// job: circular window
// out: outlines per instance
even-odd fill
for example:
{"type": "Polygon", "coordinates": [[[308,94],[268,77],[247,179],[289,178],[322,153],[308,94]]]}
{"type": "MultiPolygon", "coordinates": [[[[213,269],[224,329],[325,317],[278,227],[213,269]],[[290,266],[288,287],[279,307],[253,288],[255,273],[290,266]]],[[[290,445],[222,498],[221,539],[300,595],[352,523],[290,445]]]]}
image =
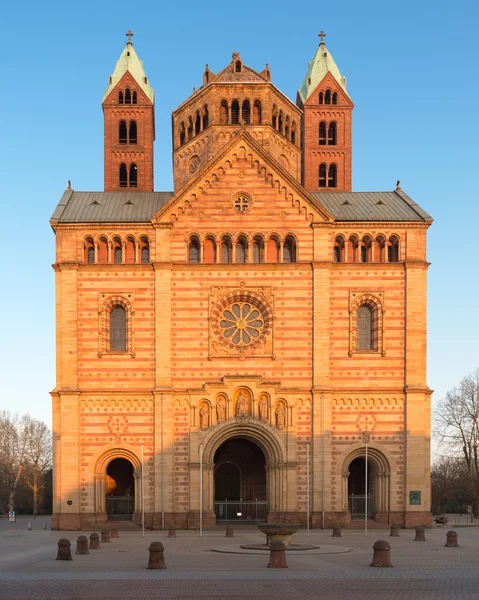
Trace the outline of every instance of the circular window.
{"type": "Polygon", "coordinates": [[[246,346],[259,339],[264,329],[264,320],[259,310],[251,302],[235,302],[223,310],[220,323],[221,333],[225,340],[235,345],[246,346]]]}
{"type": "Polygon", "coordinates": [[[248,194],[241,192],[243,193],[238,193],[233,196],[232,201],[232,206],[235,211],[239,213],[244,213],[250,210],[253,206],[253,202],[252,197],[248,194]]]}

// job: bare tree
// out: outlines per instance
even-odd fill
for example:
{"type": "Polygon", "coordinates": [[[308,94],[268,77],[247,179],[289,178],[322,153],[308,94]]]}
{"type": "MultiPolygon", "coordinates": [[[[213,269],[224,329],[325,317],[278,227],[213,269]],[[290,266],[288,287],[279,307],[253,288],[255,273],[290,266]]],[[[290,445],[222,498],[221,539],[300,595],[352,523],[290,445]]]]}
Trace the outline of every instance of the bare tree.
{"type": "Polygon", "coordinates": [[[446,394],[444,398],[440,400],[434,412],[434,431],[439,441],[449,452],[450,456],[458,457],[462,456],[465,462],[468,476],[475,487],[475,511],[477,516],[479,501],[479,464],[478,455],[479,433],[479,370],[474,373],[462,379],[459,386],[446,394]]]}
{"type": "Polygon", "coordinates": [[[29,414],[20,417],[16,414],[12,415],[7,411],[0,412],[0,451],[4,480],[8,490],[8,509],[12,512],[15,508],[15,495],[18,484],[22,476],[25,467],[28,442],[29,438],[32,419],[29,414]]]}
{"type": "Polygon", "coordinates": [[[29,426],[29,432],[26,450],[26,454],[29,465],[29,471],[31,475],[29,478],[28,484],[33,493],[33,515],[36,516],[38,512],[38,494],[44,484],[44,475],[51,466],[52,458],[52,445],[51,432],[45,423],[36,419],[32,419],[29,426]]]}

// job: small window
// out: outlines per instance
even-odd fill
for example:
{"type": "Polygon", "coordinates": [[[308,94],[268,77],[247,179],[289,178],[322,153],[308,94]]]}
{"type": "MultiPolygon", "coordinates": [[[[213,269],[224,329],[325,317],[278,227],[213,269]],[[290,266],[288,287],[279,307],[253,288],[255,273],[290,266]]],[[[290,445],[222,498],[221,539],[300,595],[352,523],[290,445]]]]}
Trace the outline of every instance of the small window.
{"type": "Polygon", "coordinates": [[[331,90],[327,89],[325,93],[325,104],[331,104],[331,90]]]}
{"type": "Polygon", "coordinates": [[[199,112],[196,113],[195,122],[195,135],[198,135],[201,131],[201,118],[199,112]]]}
{"type": "Polygon", "coordinates": [[[235,72],[237,73],[241,73],[241,61],[237,60],[235,63],[235,72]]]}
{"type": "Polygon", "coordinates": [[[367,304],[362,304],[357,310],[357,350],[374,350],[374,308],[367,304]]]}
{"type": "Polygon", "coordinates": [[[367,262],[371,262],[372,258],[372,239],[368,236],[364,236],[362,240],[361,251],[361,262],[365,263],[367,262]]]}
{"type": "Polygon", "coordinates": [[[278,263],[280,256],[280,245],[279,240],[276,236],[272,236],[267,243],[267,262],[272,263],[278,263]]]}
{"type": "Polygon", "coordinates": [[[335,240],[334,251],[334,261],[335,263],[339,263],[344,261],[344,250],[345,246],[344,239],[342,236],[337,236],[335,240]]]}
{"type": "Polygon", "coordinates": [[[198,264],[200,261],[200,245],[199,240],[195,235],[190,239],[189,248],[189,257],[188,259],[190,264],[198,264]]]}
{"type": "Polygon", "coordinates": [[[264,246],[263,239],[259,236],[255,236],[253,243],[253,263],[264,263],[264,246]]]}
{"type": "Polygon", "coordinates": [[[221,263],[228,264],[232,262],[232,245],[230,237],[223,237],[221,243],[221,263]]]}
{"type": "Polygon", "coordinates": [[[124,263],[127,264],[134,264],[135,262],[136,246],[133,238],[128,238],[126,241],[125,246],[125,250],[124,263]]]}
{"type": "Polygon", "coordinates": [[[325,93],[321,92],[319,94],[319,104],[324,104],[324,94],[325,93]]]}
{"type": "Polygon", "coordinates": [[[118,103],[120,104],[124,104],[124,96],[123,91],[119,91],[118,99],[118,103]]]}
{"type": "Polygon", "coordinates": [[[122,119],[119,123],[119,143],[122,144],[126,144],[127,142],[127,129],[126,122],[122,119]]]}
{"type": "Polygon", "coordinates": [[[246,238],[240,237],[237,242],[235,247],[236,253],[236,263],[241,264],[245,264],[247,261],[247,256],[248,246],[246,238]]]}
{"type": "Polygon", "coordinates": [[[219,115],[220,119],[220,124],[228,124],[228,106],[227,101],[223,100],[220,105],[220,111],[219,115]]]}
{"type": "Polygon", "coordinates": [[[129,187],[132,188],[136,188],[137,186],[138,171],[137,166],[134,162],[130,166],[129,183],[129,187]]]}
{"type": "Polygon", "coordinates": [[[186,135],[185,126],[183,122],[180,127],[180,145],[184,145],[186,140],[186,135]]]}
{"type": "Polygon", "coordinates": [[[130,120],[129,137],[129,143],[132,144],[137,144],[137,125],[136,121],[132,120],[131,122],[130,120]]]}
{"type": "Polygon", "coordinates": [[[250,104],[249,100],[244,100],[242,106],[242,119],[245,124],[250,124],[250,104]]]}
{"type": "Polygon", "coordinates": [[[398,237],[394,235],[389,238],[388,253],[388,262],[398,262],[399,260],[399,241],[398,237]]]}
{"type": "Polygon", "coordinates": [[[253,124],[261,124],[261,102],[257,99],[254,103],[253,108],[253,124]]]}
{"type": "Polygon", "coordinates": [[[209,264],[216,264],[216,243],[214,237],[209,236],[204,240],[203,251],[203,262],[209,264]]]}
{"type": "Polygon", "coordinates": [[[325,121],[321,121],[319,125],[319,145],[326,145],[326,123],[325,121]]]}
{"type": "Polygon", "coordinates": [[[88,264],[94,264],[95,262],[95,252],[94,247],[90,246],[87,250],[87,260],[88,264]]]}
{"type": "Polygon", "coordinates": [[[126,166],[123,162],[119,167],[119,186],[122,187],[127,187],[127,168],[126,166]]]}
{"type": "Polygon", "coordinates": [[[337,105],[338,101],[338,96],[337,92],[334,92],[332,95],[332,103],[333,105],[337,105]]]}
{"type": "Polygon", "coordinates": [[[122,249],[120,245],[118,246],[116,246],[114,250],[114,264],[122,264],[122,249]]]}
{"type": "Polygon", "coordinates": [[[326,177],[327,171],[326,164],[323,163],[319,165],[319,187],[322,188],[326,187],[326,177]]]}
{"type": "Polygon", "coordinates": [[[238,100],[233,100],[231,107],[231,123],[234,124],[238,124],[239,122],[239,104],[238,100]]]}
{"type": "Polygon", "coordinates": [[[98,263],[103,264],[107,264],[108,262],[108,244],[106,239],[105,238],[101,238],[98,243],[98,263]]]}
{"type": "Polygon", "coordinates": [[[204,130],[208,127],[209,123],[209,118],[208,107],[205,105],[203,113],[202,121],[203,129],[204,130]]]}
{"type": "Polygon", "coordinates": [[[328,144],[331,145],[337,145],[337,125],[334,121],[329,124],[328,131],[328,144]]]}
{"type": "Polygon", "coordinates": [[[332,188],[336,188],[337,186],[337,167],[334,163],[329,166],[328,175],[328,187],[332,188]]]}
{"type": "MultiPolygon", "coordinates": [[[[137,92],[135,91],[133,91],[132,96],[132,103],[136,105],[137,103],[137,92]]],[[[146,82],[146,77],[145,79],[145,84],[146,82]]]]}
{"type": "Polygon", "coordinates": [[[283,263],[292,263],[296,262],[296,242],[294,236],[286,236],[283,246],[283,263]]]}
{"type": "Polygon", "coordinates": [[[141,263],[144,264],[148,264],[149,262],[149,247],[145,245],[145,246],[142,247],[141,252],[141,263]]]}
{"type": "Polygon", "coordinates": [[[126,88],[125,93],[125,104],[131,104],[131,90],[128,88],[126,88]]]}
{"type": "Polygon", "coordinates": [[[188,140],[191,140],[193,137],[193,122],[191,116],[189,119],[187,132],[188,134],[188,140]]]}
{"type": "Polygon", "coordinates": [[[283,117],[283,113],[280,109],[278,117],[278,131],[282,134],[283,134],[283,130],[284,122],[283,117]]]}
{"type": "Polygon", "coordinates": [[[110,351],[127,351],[127,338],[126,331],[127,327],[126,314],[126,309],[120,305],[115,305],[110,312],[110,351]]]}

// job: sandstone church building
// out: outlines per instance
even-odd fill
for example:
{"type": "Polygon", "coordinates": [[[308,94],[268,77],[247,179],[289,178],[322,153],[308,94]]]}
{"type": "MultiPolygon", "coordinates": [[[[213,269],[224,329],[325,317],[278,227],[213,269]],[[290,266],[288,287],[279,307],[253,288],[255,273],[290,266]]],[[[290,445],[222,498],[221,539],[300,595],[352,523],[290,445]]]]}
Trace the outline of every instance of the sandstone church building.
{"type": "Polygon", "coordinates": [[[104,192],[77,192],[69,184],[50,221],[56,236],[56,387],[52,393],[54,445],[54,529],[85,529],[103,526],[107,521],[140,523],[143,513],[146,527],[198,528],[201,511],[204,527],[227,522],[290,521],[305,524],[309,513],[312,526],[353,525],[357,518],[411,526],[430,523],[430,390],[426,383],[426,233],[433,219],[400,188],[383,192],[352,192],[352,102],[345,80],[325,44],[323,34],[293,103],[274,84],[268,64],[259,72],[244,64],[239,53],[217,74],[206,66],[201,87],[172,112],[174,191],[154,192],[155,93],[129,36],[103,96],[104,132],[104,192]]]}

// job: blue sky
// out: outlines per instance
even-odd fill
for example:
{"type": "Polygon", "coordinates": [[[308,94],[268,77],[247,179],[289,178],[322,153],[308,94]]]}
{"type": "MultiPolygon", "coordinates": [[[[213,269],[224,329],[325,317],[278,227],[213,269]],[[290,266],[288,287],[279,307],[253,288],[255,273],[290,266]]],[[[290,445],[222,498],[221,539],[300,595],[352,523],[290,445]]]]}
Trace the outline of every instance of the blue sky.
{"type": "Polygon", "coordinates": [[[125,31],[134,31],[133,42],[156,94],[155,190],[171,190],[171,112],[201,83],[205,62],[216,73],[231,61],[231,52],[239,51],[246,65],[260,71],[268,61],[274,84],[293,100],[319,41],[317,35],[321,28],[327,32],[326,44],[344,76],[355,107],[353,115],[353,190],[392,190],[400,178],[403,189],[436,219],[428,234],[429,290],[428,382],[438,398],[479,365],[477,301],[478,146],[479,122],[476,109],[478,96],[477,2],[411,1],[319,3],[281,3],[265,0],[261,3],[195,2],[162,3],[156,2],[28,2],[3,6],[0,112],[3,143],[0,165],[4,260],[0,261],[2,330],[0,408],[29,413],[51,424],[50,390],[55,386],[54,335],[54,236],[48,222],[69,178],[75,190],[103,190],[103,130],[101,104],[103,92],[126,41],[125,31]]]}

